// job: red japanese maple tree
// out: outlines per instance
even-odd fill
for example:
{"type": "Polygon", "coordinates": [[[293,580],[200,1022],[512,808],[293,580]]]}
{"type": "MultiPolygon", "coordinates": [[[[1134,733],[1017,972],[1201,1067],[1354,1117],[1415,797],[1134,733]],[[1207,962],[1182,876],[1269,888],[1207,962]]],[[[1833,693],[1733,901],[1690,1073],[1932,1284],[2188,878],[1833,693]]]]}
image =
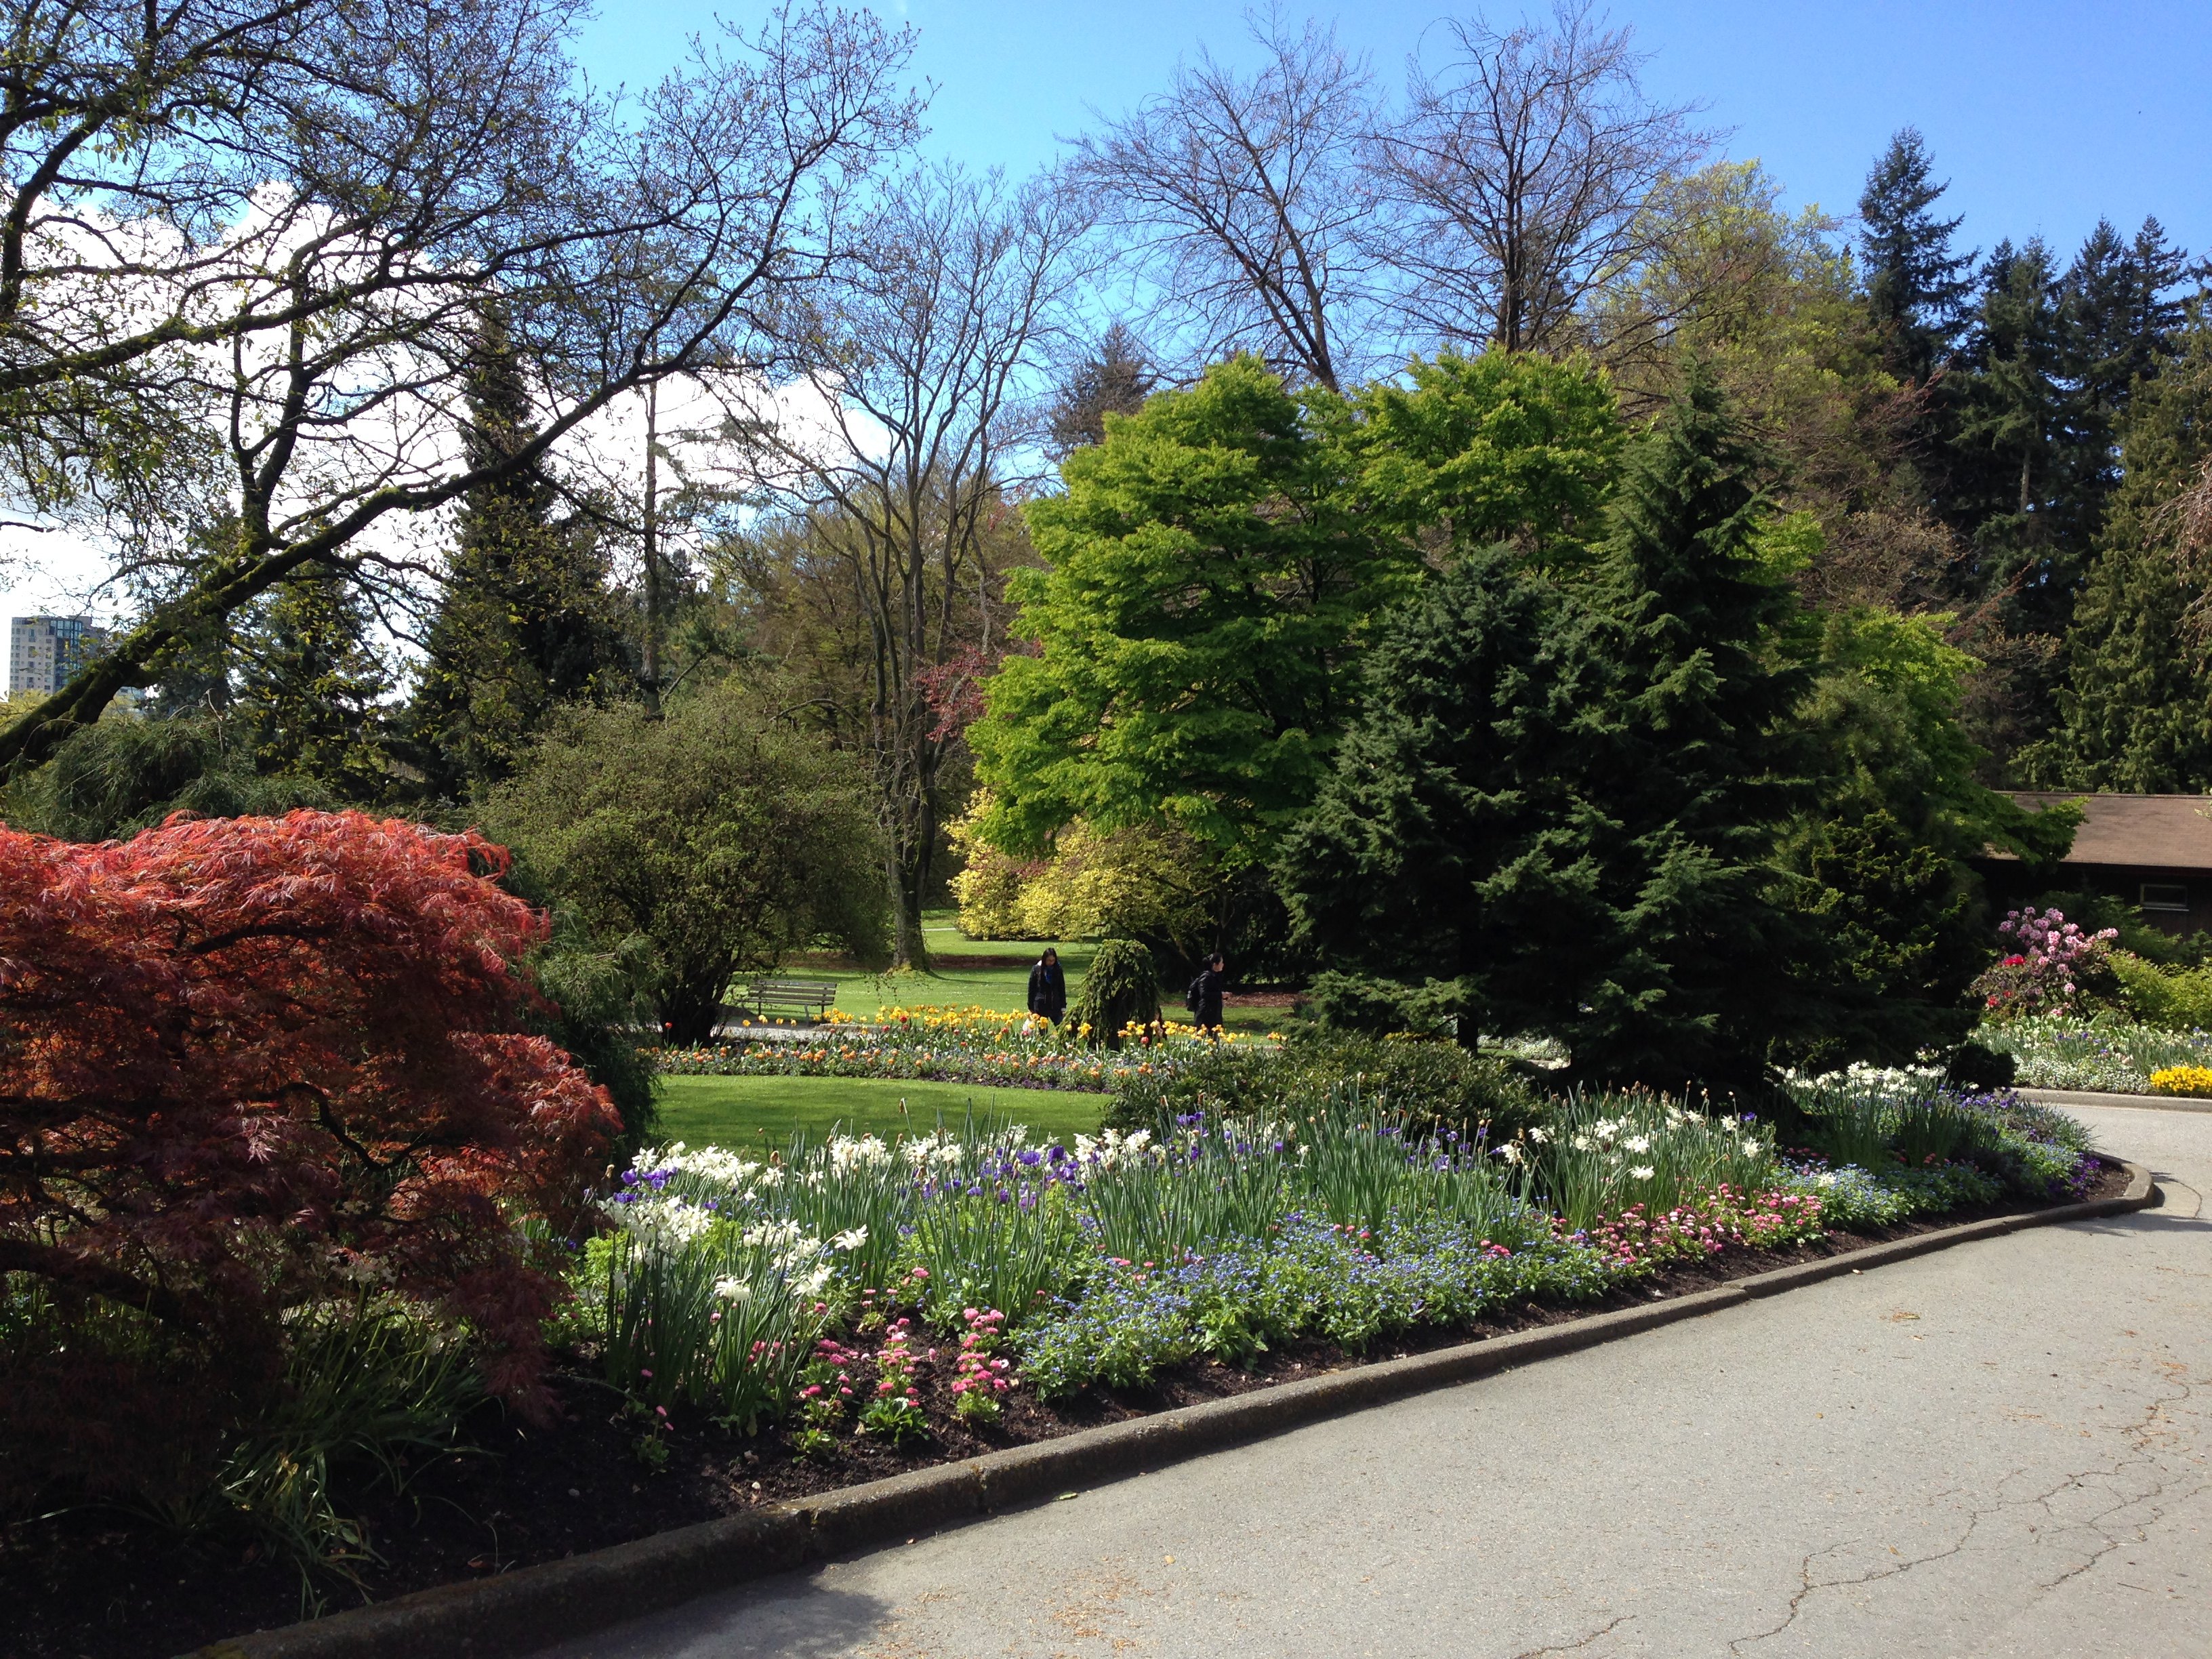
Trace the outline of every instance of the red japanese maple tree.
{"type": "Polygon", "coordinates": [[[538,1330],[558,1281],[532,1261],[519,1223],[530,1211],[561,1218],[621,1127],[612,1104],[560,1049],[522,1029],[534,992],[519,962],[544,933],[544,919],[495,884],[507,855],[479,837],[348,813],[295,812],[281,819],[174,820],[125,842],[78,846],[0,828],[0,1270],[35,1276],[60,1297],[126,1305],[247,1365],[274,1363],[284,1310],[364,1284],[380,1285],[465,1322],[483,1344],[488,1382],[508,1396],[526,1395],[541,1360],[538,1330]]]}

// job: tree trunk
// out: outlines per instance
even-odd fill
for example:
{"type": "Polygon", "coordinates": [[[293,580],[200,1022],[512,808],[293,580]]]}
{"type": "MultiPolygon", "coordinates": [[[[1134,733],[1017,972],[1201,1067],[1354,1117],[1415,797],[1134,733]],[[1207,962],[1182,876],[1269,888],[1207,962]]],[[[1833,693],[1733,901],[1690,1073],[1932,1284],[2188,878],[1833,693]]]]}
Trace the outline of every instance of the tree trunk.
{"type": "Polygon", "coordinates": [[[712,1041],[723,1000],[733,977],[733,969],[726,962],[718,971],[692,971],[684,974],[658,999],[664,1042],[677,1047],[698,1047],[712,1041]]]}
{"type": "Polygon", "coordinates": [[[655,720],[661,714],[661,635],[663,625],[663,599],[660,582],[657,508],[657,404],[658,381],[647,387],[643,500],[641,522],[642,574],[644,622],[639,680],[647,714],[655,720]]]}

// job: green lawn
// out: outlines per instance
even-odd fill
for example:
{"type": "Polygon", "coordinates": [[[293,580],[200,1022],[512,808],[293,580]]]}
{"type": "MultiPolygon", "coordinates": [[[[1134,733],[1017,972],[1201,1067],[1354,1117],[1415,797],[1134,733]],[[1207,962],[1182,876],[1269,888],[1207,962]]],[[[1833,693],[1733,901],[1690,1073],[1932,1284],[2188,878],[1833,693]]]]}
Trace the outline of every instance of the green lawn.
{"type": "Polygon", "coordinates": [[[1096,946],[1089,942],[970,940],[958,930],[951,911],[928,913],[925,919],[925,941],[933,956],[956,958],[994,957],[990,967],[948,966],[931,975],[905,974],[881,978],[849,969],[794,966],[793,973],[832,979],[838,984],[836,1008],[859,1018],[871,1018],[886,1006],[927,1004],[961,1006],[978,1006],[991,1012],[1018,1012],[1025,1010],[1028,972],[1048,943],[1060,953],[1073,1001],[1096,946]]]}
{"type": "MultiPolygon", "coordinates": [[[[1081,979],[1095,951],[1096,941],[971,940],[958,929],[951,910],[925,913],[924,938],[933,957],[997,959],[988,967],[947,966],[934,973],[878,977],[856,970],[808,963],[790,969],[794,975],[834,980],[837,984],[836,1009],[857,1018],[871,1018],[886,1006],[927,1005],[980,1007],[991,1012],[1012,1012],[1025,1010],[1028,972],[1048,944],[1058,951],[1066,978],[1071,1006],[1079,994],[1081,979]]],[[[1229,1029],[1258,1034],[1272,1030],[1280,1018],[1261,1011],[1231,1012],[1225,1022],[1229,1029]]],[[[1179,992],[1164,994],[1164,1012],[1170,1020],[1185,1019],[1179,992]]]]}
{"type": "Polygon", "coordinates": [[[660,1079],[659,1139],[757,1150],[781,1146],[799,1128],[817,1139],[834,1128],[884,1135],[928,1133],[941,1120],[957,1127],[969,1112],[1025,1124],[1038,1134],[1063,1139],[1097,1130],[1108,1097],[1097,1093],[986,1087],[939,1082],[812,1078],[674,1076],[660,1079]]]}

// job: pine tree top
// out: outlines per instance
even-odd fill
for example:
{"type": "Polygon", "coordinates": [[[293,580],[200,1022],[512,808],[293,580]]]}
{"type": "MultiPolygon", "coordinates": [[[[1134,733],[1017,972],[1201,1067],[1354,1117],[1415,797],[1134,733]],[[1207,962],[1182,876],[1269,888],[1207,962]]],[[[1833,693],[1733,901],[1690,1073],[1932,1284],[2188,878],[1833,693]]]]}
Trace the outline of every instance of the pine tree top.
{"type": "Polygon", "coordinates": [[[1952,240],[1963,218],[1939,219],[1931,210],[1949,186],[1932,180],[1932,159],[1918,131],[1909,126],[1899,131],[1873,170],[1859,203],[1869,311],[1894,369],[1916,381],[1924,381],[1949,353],[1972,284],[1968,277],[1975,256],[1952,252],[1952,240]]]}

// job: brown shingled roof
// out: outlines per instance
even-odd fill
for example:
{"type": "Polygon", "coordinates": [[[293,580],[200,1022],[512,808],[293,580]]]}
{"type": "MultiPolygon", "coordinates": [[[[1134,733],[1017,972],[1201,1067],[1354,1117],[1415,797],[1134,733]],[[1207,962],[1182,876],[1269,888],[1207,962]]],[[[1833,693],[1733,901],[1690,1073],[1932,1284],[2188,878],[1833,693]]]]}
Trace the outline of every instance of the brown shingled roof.
{"type": "MultiPolygon", "coordinates": [[[[2179,794],[2072,793],[2063,792],[2010,792],[2010,797],[2024,807],[2038,811],[2052,803],[2077,799],[2084,803],[2084,817],[2063,864],[2117,866],[2212,872],[2212,797],[2179,794]]],[[[1993,852],[1993,856],[2009,858],[2012,854],[1993,852]]]]}

